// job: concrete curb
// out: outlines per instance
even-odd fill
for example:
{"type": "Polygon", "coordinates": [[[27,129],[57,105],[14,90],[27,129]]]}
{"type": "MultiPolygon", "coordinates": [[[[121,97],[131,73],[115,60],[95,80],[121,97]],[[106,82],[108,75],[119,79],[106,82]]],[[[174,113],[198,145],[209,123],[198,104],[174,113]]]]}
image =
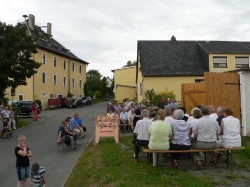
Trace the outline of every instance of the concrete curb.
{"type": "MultiPolygon", "coordinates": [[[[65,184],[71,173],[76,165],[77,162],[76,161],[73,167],[67,177],[64,181],[61,187],[63,187],[65,184]]],[[[85,149],[86,149],[90,142],[92,142],[92,140],[95,134],[95,131],[86,145],[82,153],[80,154],[83,154],[85,149]]]]}

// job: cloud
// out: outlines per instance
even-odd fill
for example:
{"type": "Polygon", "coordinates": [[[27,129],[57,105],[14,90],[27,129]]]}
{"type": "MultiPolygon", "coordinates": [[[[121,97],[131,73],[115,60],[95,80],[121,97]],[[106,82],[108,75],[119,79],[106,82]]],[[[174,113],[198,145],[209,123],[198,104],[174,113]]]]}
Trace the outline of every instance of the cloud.
{"type": "Polygon", "coordinates": [[[0,4],[1,10],[1,20],[14,25],[17,19],[22,20],[22,15],[30,13],[36,16],[36,23],[41,26],[45,25],[49,22],[52,23],[52,33],[54,38],[63,45],[80,58],[90,63],[87,69],[97,69],[105,76],[112,76],[111,70],[121,68],[129,60],[136,60],[137,40],[169,40],[172,35],[176,36],[178,40],[229,40],[244,41],[248,40],[250,32],[250,25],[247,18],[250,14],[250,4],[246,1],[238,1],[230,0],[226,1],[218,0],[206,0],[202,1],[196,0],[185,0],[173,1],[157,0],[153,1],[149,0],[140,0],[136,1],[128,0],[124,1],[108,0],[75,1],[61,0],[44,1],[39,0],[35,1],[29,0],[18,1],[10,0],[1,0],[0,4]]]}

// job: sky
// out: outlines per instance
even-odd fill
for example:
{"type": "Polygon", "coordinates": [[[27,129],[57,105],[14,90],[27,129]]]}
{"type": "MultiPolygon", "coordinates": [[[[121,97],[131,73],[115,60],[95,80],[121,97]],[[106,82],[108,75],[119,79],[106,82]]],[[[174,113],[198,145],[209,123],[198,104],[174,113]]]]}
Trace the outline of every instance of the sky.
{"type": "Polygon", "coordinates": [[[236,0],[141,0],[21,0],[0,0],[0,21],[5,23],[14,25],[18,22],[24,21],[23,15],[33,14],[35,17],[35,24],[39,26],[46,26],[48,22],[52,24],[52,37],[81,59],[89,63],[87,71],[92,69],[97,70],[104,76],[114,77],[111,70],[122,68],[130,60],[135,62],[137,55],[137,40],[169,40],[173,34],[177,40],[200,40],[243,41],[250,41],[250,1],[236,0]]]}

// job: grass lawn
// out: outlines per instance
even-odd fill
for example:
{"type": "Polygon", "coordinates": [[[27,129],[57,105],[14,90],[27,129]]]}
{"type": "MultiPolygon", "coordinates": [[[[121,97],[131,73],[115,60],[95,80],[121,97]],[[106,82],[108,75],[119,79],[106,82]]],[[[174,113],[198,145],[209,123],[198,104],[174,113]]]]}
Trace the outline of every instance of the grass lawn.
{"type": "MultiPolygon", "coordinates": [[[[237,169],[246,169],[246,173],[249,170],[248,165],[250,157],[250,148],[249,137],[243,139],[243,146],[246,146],[246,150],[235,151],[234,158],[240,158],[241,162],[233,168],[236,172],[227,171],[225,165],[221,168],[215,168],[213,172],[200,171],[199,175],[195,174],[195,167],[192,165],[193,172],[187,171],[191,168],[183,169],[173,169],[169,166],[162,166],[159,170],[140,158],[138,163],[133,163],[132,160],[134,146],[131,144],[132,136],[121,136],[119,144],[116,144],[113,138],[103,138],[97,145],[93,143],[88,146],[80,157],[77,163],[67,181],[64,187],[79,187],[83,186],[87,187],[89,186],[104,187],[102,186],[114,187],[118,186],[121,187],[154,186],[161,187],[165,186],[184,187],[194,187],[223,186],[232,182],[237,182],[238,178],[248,180],[244,175],[237,173],[237,169]],[[219,176],[223,178],[216,180],[212,180],[219,176]]],[[[247,181],[244,185],[250,185],[247,181]]]]}
{"type": "Polygon", "coordinates": [[[21,121],[19,120],[17,125],[16,126],[17,129],[24,127],[32,123],[31,121],[21,121]]]}

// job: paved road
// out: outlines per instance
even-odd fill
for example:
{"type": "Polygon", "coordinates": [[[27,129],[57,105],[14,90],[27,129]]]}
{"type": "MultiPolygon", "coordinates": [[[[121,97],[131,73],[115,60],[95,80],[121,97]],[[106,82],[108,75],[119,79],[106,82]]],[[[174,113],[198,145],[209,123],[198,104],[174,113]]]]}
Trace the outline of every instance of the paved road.
{"type": "MultiPolygon", "coordinates": [[[[37,162],[45,167],[48,175],[47,183],[49,187],[61,187],[64,182],[67,178],[85,147],[90,140],[94,133],[95,125],[94,121],[96,115],[103,114],[106,112],[107,103],[105,102],[104,102],[90,106],[86,106],[82,108],[74,109],[65,109],[51,110],[43,111],[39,117],[39,121],[22,129],[15,131],[12,138],[8,139],[4,138],[0,141],[0,187],[12,187],[16,186],[17,180],[17,175],[15,171],[15,160],[14,149],[17,144],[17,138],[19,135],[23,135],[27,137],[27,144],[30,148],[33,155],[30,159],[30,164],[37,162]],[[72,117],[77,110],[82,118],[84,124],[87,128],[87,132],[85,134],[85,138],[79,140],[82,145],[77,145],[78,149],[78,152],[71,152],[68,147],[64,147],[66,148],[64,153],[58,153],[56,139],[57,141],[57,131],[59,126],[64,119],[69,116],[72,117]]],[[[27,118],[23,118],[20,120],[32,120],[27,118]]]]}

